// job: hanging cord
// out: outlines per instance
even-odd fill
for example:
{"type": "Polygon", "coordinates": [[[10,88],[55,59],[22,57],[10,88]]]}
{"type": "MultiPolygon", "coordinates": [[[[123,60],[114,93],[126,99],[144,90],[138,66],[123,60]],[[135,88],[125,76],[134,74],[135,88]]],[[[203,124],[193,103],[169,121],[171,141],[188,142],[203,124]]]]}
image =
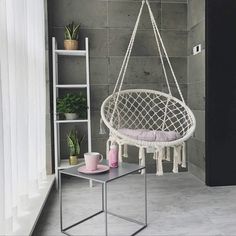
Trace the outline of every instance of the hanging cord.
{"type": "Polygon", "coordinates": [[[121,69],[119,73],[117,81],[115,87],[113,91],[113,95],[116,91],[120,80],[121,78],[121,81],[118,90],[115,102],[114,111],[113,109],[112,115],[110,121],[110,123],[112,123],[114,115],[114,113],[117,107],[117,104],[120,93],[123,83],[127,68],[131,53],[133,46],[134,41],[138,27],[140,20],[141,15],[143,10],[143,5],[144,7],[145,0],[143,0],[141,5],[140,9],[135,25],[130,41],[123,61],[121,69]]]}
{"type": "MultiPolygon", "coordinates": [[[[160,57],[162,67],[163,71],[167,86],[169,94],[172,95],[168,79],[164,63],[162,54],[159,41],[158,38],[155,28],[155,22],[154,24],[155,20],[154,17],[151,17],[151,14],[149,10],[149,14],[153,29],[155,38],[157,45],[160,57]],[[154,23],[153,21],[154,19],[154,23]]],[[[147,2],[146,0],[146,4],[148,4],[147,2]]]]}
{"type": "MultiPolygon", "coordinates": [[[[153,29],[155,38],[157,45],[160,57],[162,67],[163,71],[167,86],[169,94],[169,95],[173,96],[172,95],[170,87],[168,78],[165,67],[163,59],[163,56],[161,50],[160,45],[157,34],[155,27],[156,22],[155,21],[154,17],[150,11],[150,7],[148,7],[150,19],[152,24],[153,29]]],[[[168,99],[165,105],[164,120],[163,118],[162,129],[163,131],[165,127],[165,125],[167,114],[168,109],[169,99],[168,99]]],[[[147,6],[150,6],[147,4],[150,4],[146,1],[147,6]]]]}
{"type": "Polygon", "coordinates": [[[155,28],[154,32],[156,32],[160,42],[163,49],[164,54],[166,58],[171,71],[173,77],[179,94],[183,103],[185,104],[185,102],[181,91],[174,72],[171,64],[167,53],[161,36],[154,17],[148,0],[146,0],[146,5],[147,3],[148,8],[152,23],[153,24],[155,28]]]}
{"type": "Polygon", "coordinates": [[[100,118],[100,125],[99,134],[104,135],[102,134],[106,134],[105,124],[103,122],[102,118],[100,118]]]}
{"type": "MultiPolygon", "coordinates": [[[[145,2],[145,0],[142,0],[142,3],[139,12],[134,28],[126,53],[123,61],[122,66],[119,73],[115,86],[114,90],[113,91],[113,95],[116,92],[121,76],[122,75],[122,79],[123,78],[126,71],[129,60],[130,55],[132,50],[133,45],[137,30],[140,20],[140,18],[142,14],[143,7],[145,2]],[[123,73],[123,76],[122,74],[123,73]]],[[[123,83],[122,81],[121,84],[123,83]]]]}

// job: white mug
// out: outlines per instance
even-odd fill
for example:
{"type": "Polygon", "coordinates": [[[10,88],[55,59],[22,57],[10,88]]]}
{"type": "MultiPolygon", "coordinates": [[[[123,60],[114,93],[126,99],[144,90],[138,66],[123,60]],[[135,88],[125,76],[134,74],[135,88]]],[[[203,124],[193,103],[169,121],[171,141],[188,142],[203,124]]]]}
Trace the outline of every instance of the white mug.
{"type": "Polygon", "coordinates": [[[97,168],[98,163],[100,163],[103,159],[103,155],[97,152],[89,152],[84,154],[86,169],[90,171],[95,171],[97,168]]]}

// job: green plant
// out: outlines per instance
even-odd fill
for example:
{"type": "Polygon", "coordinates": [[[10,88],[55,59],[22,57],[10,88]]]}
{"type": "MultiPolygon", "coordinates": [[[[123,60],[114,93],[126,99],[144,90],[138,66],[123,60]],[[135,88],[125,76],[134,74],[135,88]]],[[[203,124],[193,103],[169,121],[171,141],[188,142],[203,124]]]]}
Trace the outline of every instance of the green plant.
{"type": "Polygon", "coordinates": [[[86,96],[81,93],[78,94],[68,93],[66,95],[61,98],[58,98],[57,101],[57,112],[60,113],[80,113],[80,115],[84,115],[86,113],[87,107],[87,101],[86,96]]]}
{"type": "Polygon", "coordinates": [[[73,21],[72,23],[65,26],[64,30],[64,34],[65,40],[78,40],[78,37],[80,24],[76,25],[73,21]]]}
{"type": "Polygon", "coordinates": [[[84,138],[84,136],[79,140],[77,135],[77,131],[73,130],[71,130],[67,135],[67,144],[70,152],[70,156],[78,156],[80,153],[80,146],[84,138]]]}

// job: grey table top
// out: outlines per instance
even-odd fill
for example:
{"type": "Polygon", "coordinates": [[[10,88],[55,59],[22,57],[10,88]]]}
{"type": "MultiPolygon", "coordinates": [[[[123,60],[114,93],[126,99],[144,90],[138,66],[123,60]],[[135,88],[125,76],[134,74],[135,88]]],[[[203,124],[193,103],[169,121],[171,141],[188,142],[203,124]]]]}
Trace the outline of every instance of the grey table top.
{"type": "MultiPolygon", "coordinates": [[[[84,174],[79,172],[78,170],[79,166],[76,166],[62,170],[60,170],[60,173],[76,177],[85,179],[92,180],[96,182],[104,183],[109,182],[116,179],[129,174],[133,173],[133,172],[141,170],[145,168],[146,167],[135,164],[127,163],[121,162],[123,163],[119,163],[119,167],[117,168],[110,168],[110,170],[106,172],[98,174],[84,174]]],[[[106,165],[108,165],[108,161],[104,160],[103,160],[101,164],[106,165]]]]}

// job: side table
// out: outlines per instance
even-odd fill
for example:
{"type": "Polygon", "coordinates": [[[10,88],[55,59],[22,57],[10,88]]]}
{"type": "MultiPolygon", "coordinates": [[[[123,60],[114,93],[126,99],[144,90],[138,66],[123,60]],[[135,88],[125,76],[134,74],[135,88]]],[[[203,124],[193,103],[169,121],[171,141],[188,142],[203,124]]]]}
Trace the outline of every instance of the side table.
{"type": "MultiPolygon", "coordinates": [[[[99,214],[104,213],[105,217],[104,222],[105,232],[104,230],[104,235],[108,236],[108,224],[107,217],[108,219],[108,214],[136,224],[140,225],[140,228],[131,235],[135,235],[146,227],[147,227],[147,188],[146,171],[144,171],[144,207],[145,205],[144,212],[144,222],[142,222],[108,211],[107,206],[107,184],[117,179],[128,175],[138,171],[145,170],[146,167],[135,164],[127,163],[119,163],[119,167],[111,169],[107,172],[99,174],[93,174],[89,175],[78,172],[78,166],[73,167],[59,171],[59,190],[60,212],[60,224],[61,232],[67,235],[71,236],[67,231],[73,227],[86,221],[99,214]],[[85,179],[96,182],[102,184],[102,209],[94,214],[88,217],[83,219],[76,223],[65,228],[63,228],[63,223],[62,200],[62,190],[61,181],[62,175],[67,175],[85,179]]],[[[109,163],[105,160],[101,163],[106,165],[109,163]]]]}

